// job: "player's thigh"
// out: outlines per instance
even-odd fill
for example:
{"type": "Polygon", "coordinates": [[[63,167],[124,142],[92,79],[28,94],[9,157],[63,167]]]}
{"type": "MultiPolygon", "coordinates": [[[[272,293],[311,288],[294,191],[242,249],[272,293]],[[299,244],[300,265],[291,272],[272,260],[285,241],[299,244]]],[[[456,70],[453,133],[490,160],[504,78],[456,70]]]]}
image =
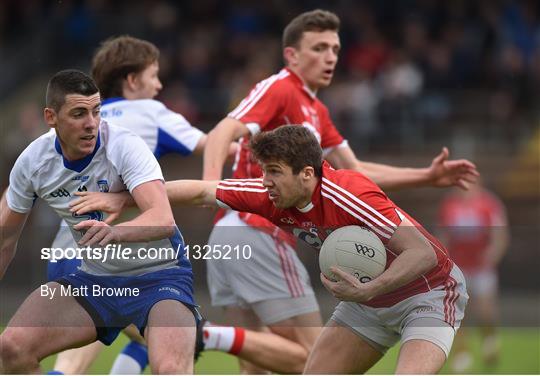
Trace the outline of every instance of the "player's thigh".
{"type": "Polygon", "coordinates": [[[402,344],[396,368],[396,374],[435,374],[439,372],[446,360],[446,354],[440,347],[429,341],[418,339],[410,340],[402,344]]]}
{"type": "MultiPolygon", "coordinates": [[[[248,226],[238,218],[236,214],[232,213],[223,218],[214,229],[208,243],[214,245],[249,245],[252,250],[250,258],[207,260],[208,281],[213,305],[221,306],[238,305],[245,303],[251,304],[271,299],[280,299],[313,295],[308,273],[292,247],[285,242],[272,236],[258,228],[248,226]]],[[[271,319],[278,321],[288,318],[282,316],[271,319]]],[[[290,317],[307,312],[293,312],[290,317]]]]}
{"type": "Polygon", "coordinates": [[[54,370],[62,372],[64,374],[85,374],[93,362],[98,356],[105,346],[101,341],[97,341],[79,348],[66,350],[58,354],[54,366],[54,370]]]}
{"type": "Polygon", "coordinates": [[[352,331],[349,327],[342,326],[331,319],[323,329],[314,346],[309,356],[304,373],[309,374],[332,374],[363,373],[373,366],[384,354],[377,350],[356,333],[352,331]]]}
{"type": "Polygon", "coordinates": [[[492,270],[485,270],[467,276],[467,288],[469,289],[471,297],[471,311],[480,322],[483,325],[494,325],[498,319],[499,312],[498,307],[498,277],[496,271],[492,270]]]}
{"type": "Polygon", "coordinates": [[[152,370],[152,373],[193,373],[193,361],[196,333],[196,322],[193,312],[183,304],[178,301],[172,300],[162,300],[155,304],[150,311],[145,334],[149,350],[149,359],[152,370]]]}
{"type": "Polygon", "coordinates": [[[42,296],[41,289],[35,289],[22,304],[12,318],[2,335],[3,340],[15,341],[25,351],[41,359],[51,354],[69,348],[81,346],[96,341],[96,330],[93,320],[83,307],[72,296],[60,294],[60,283],[50,282],[45,285],[50,289],[56,289],[54,297],[42,296]]]}

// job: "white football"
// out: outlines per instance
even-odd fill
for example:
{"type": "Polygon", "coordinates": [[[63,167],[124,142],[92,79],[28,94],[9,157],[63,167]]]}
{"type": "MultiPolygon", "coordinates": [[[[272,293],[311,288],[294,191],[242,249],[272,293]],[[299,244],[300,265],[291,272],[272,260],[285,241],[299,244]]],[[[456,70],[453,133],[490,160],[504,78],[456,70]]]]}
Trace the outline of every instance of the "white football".
{"type": "Polygon", "coordinates": [[[330,267],[336,266],[354,276],[362,283],[367,282],[377,277],[384,271],[386,264],[386,253],[384,245],[378,237],[372,232],[366,228],[354,225],[350,225],[335,230],[326,238],[321,248],[319,256],[319,263],[321,271],[325,276],[334,281],[338,278],[330,271],[330,267]]]}

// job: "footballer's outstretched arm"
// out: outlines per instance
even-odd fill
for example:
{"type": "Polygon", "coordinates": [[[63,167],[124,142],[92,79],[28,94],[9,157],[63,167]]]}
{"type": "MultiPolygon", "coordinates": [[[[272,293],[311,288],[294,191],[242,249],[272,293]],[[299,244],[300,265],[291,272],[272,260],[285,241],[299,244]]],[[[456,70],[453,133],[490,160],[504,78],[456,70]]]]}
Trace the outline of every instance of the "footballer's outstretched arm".
{"type": "Polygon", "coordinates": [[[351,169],[362,173],[367,176],[383,189],[390,190],[428,186],[441,187],[457,186],[463,189],[467,189],[469,183],[474,182],[479,175],[475,165],[469,161],[464,159],[458,160],[448,160],[449,153],[446,147],[432,161],[431,165],[426,168],[408,168],[398,167],[375,163],[359,161],[352,150],[349,146],[336,147],[336,148],[326,155],[326,159],[331,163],[333,167],[340,169],[351,169]]]}
{"type": "Polygon", "coordinates": [[[222,172],[224,164],[231,147],[231,143],[241,137],[249,134],[249,130],[245,124],[235,119],[228,117],[226,117],[219,122],[211,132],[209,132],[204,151],[203,176],[203,180],[220,180],[222,177],[222,172]]]}
{"type": "Polygon", "coordinates": [[[2,279],[9,265],[15,254],[17,243],[27,218],[28,214],[19,213],[14,211],[8,206],[5,191],[0,202],[0,280],[2,279]]]}
{"type": "MultiPolygon", "coordinates": [[[[135,201],[128,191],[116,193],[86,192],[77,192],[76,194],[79,198],[70,203],[70,211],[78,215],[84,214],[95,210],[104,211],[109,215],[105,222],[109,224],[120,215],[124,208],[136,206],[135,201]]],[[[213,206],[217,206],[216,197],[216,191],[219,181],[183,180],[165,182],[165,188],[171,205],[213,206]]]]}
{"type": "Polygon", "coordinates": [[[171,205],[207,206],[218,206],[216,199],[216,191],[219,181],[184,180],[168,181],[166,184],[167,194],[171,205]]]}

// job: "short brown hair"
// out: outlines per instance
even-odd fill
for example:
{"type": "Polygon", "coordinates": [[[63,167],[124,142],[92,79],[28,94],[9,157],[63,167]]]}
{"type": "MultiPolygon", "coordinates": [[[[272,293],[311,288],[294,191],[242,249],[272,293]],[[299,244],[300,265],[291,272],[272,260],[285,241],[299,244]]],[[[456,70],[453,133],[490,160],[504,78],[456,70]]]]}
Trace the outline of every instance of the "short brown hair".
{"type": "Polygon", "coordinates": [[[58,112],[65,103],[66,96],[70,94],[78,94],[86,96],[90,96],[95,94],[98,92],[98,88],[92,79],[84,73],[80,71],[71,69],[57,72],[48,82],[46,93],[46,107],[51,108],[58,112]]]}
{"type": "Polygon", "coordinates": [[[309,166],[314,168],[316,176],[320,177],[322,174],[322,149],[317,139],[313,133],[305,127],[301,125],[285,125],[273,130],[259,133],[254,136],[250,143],[250,146],[254,156],[257,160],[264,163],[274,161],[283,162],[292,168],[293,174],[298,174],[304,167],[309,166]]]}
{"type": "Polygon", "coordinates": [[[297,47],[302,37],[304,32],[311,31],[316,31],[320,32],[329,30],[338,32],[340,27],[340,19],[335,13],[325,10],[317,9],[312,11],[302,13],[296,17],[288,24],[284,30],[282,44],[283,42],[283,47],[297,47]]]}
{"type": "Polygon", "coordinates": [[[147,41],[125,35],[106,40],[101,45],[94,55],[92,62],[92,75],[100,90],[103,99],[122,96],[122,83],[129,73],[139,73],[158,60],[159,56],[159,50],[155,45],[147,41]]]}

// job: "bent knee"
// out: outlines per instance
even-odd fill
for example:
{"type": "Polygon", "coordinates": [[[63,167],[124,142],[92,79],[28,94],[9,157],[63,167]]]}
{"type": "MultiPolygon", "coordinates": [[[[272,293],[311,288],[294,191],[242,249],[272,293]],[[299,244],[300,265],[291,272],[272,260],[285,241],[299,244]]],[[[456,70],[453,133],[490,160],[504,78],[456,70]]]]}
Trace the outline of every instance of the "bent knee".
{"type": "Polygon", "coordinates": [[[27,370],[33,370],[39,363],[37,358],[29,349],[25,348],[21,335],[15,331],[7,329],[0,337],[0,373],[4,373],[23,372],[27,370]]]}

